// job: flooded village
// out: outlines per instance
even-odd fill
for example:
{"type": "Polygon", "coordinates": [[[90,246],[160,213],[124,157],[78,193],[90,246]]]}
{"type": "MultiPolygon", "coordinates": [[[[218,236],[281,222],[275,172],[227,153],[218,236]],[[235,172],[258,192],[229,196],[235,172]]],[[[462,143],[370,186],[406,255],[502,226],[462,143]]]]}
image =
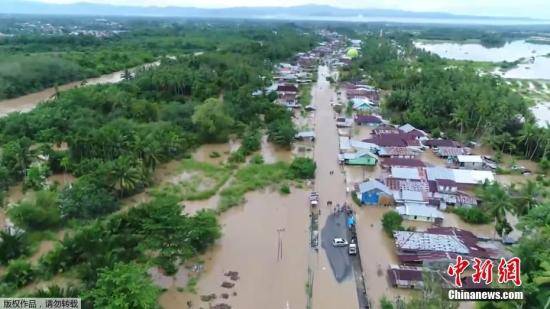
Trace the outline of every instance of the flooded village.
{"type": "MultiPolygon", "coordinates": [[[[507,184],[531,178],[534,167],[527,168],[519,175],[496,175],[497,164],[487,149],[475,144],[466,145],[454,140],[436,137],[407,123],[392,123],[382,115],[383,95],[380,90],[362,81],[339,82],[339,70],[353,62],[359,52],[362,43],[331,31],[320,31],[324,41],[311,51],[297,54],[287,63],[275,64],[272,85],[257,93],[275,92],[278,98],[272,103],[282,105],[291,112],[298,132],[291,149],[277,148],[262,132],[260,155],[265,163],[290,162],[297,157],[309,157],[316,162],[315,178],[311,181],[289,182],[289,192],[282,194],[278,184],[246,192],[243,204],[220,210],[221,191],[231,185],[237,172],[226,165],[232,153],[239,149],[240,141],[234,137],[229,143],[201,145],[189,158],[195,164],[206,164],[202,170],[178,160],[161,166],[155,173],[155,186],[125,201],[125,205],[134,205],[166,190],[175,190],[183,196],[182,213],[191,214],[204,210],[217,211],[223,235],[205,254],[182,265],[175,275],[167,276],[159,267],[152,267],[147,271],[155,284],[163,290],[158,303],[166,309],[187,308],[380,308],[383,297],[397,304],[422,294],[424,272],[438,273],[452,286],[444,272],[457,255],[494,259],[510,255],[506,246],[517,240],[519,233],[514,231],[504,238],[497,235],[493,224],[472,225],[461,220],[451,209],[477,207],[481,202],[474,192],[482,183],[496,181],[507,184]],[[383,216],[392,210],[400,214],[405,229],[388,235],[382,225],[383,216]],[[195,198],[197,193],[211,192],[207,198],[195,198]],[[198,192],[184,190],[193,185],[197,186],[198,192]]],[[[16,100],[31,100],[36,94],[10,100],[0,108],[0,114],[32,109],[38,102],[19,104],[16,100]]],[[[25,195],[19,185],[8,192],[8,203],[18,203],[25,195]]],[[[48,179],[49,183],[70,184],[75,178],[69,174],[57,174],[48,179]]],[[[54,240],[43,241],[32,260],[36,261],[53,247],[54,240]]],[[[4,212],[0,210],[0,228],[8,230],[15,228],[4,212]]],[[[61,239],[65,232],[61,231],[53,239],[61,239]]],[[[101,82],[119,82],[119,77],[101,82]]],[[[473,307],[473,303],[462,303],[462,307],[473,307]]],[[[52,90],[45,90],[44,95],[51,96],[52,90]]]]}

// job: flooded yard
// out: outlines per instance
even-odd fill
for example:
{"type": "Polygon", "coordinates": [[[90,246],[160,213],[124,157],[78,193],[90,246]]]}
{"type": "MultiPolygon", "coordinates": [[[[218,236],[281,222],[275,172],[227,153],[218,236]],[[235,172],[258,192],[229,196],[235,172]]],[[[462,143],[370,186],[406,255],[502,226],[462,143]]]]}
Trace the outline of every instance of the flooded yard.
{"type": "Polygon", "coordinates": [[[223,229],[223,235],[214,248],[204,256],[204,271],[201,275],[196,287],[197,293],[180,292],[176,289],[170,289],[161,295],[160,304],[165,308],[181,308],[190,300],[193,304],[192,308],[208,307],[208,303],[201,300],[200,296],[214,293],[216,297],[212,304],[226,303],[235,308],[304,308],[307,300],[305,286],[307,279],[307,269],[309,246],[307,192],[303,190],[293,189],[289,195],[283,196],[277,193],[261,192],[247,193],[245,205],[231,208],[219,216],[223,229]],[[233,281],[223,274],[229,271],[238,272],[239,280],[233,281]],[[222,282],[231,282],[235,285],[230,288],[222,287],[222,282]],[[227,299],[222,298],[222,294],[227,294],[227,299]]]}
{"type": "Polygon", "coordinates": [[[381,222],[382,216],[393,208],[385,207],[376,207],[364,206],[366,207],[356,208],[357,220],[357,227],[358,243],[361,254],[363,268],[366,278],[367,293],[373,305],[377,308],[380,306],[379,301],[384,296],[393,301],[398,297],[408,299],[417,292],[413,290],[397,289],[390,286],[386,273],[387,267],[391,264],[399,264],[395,251],[393,239],[388,236],[383,230],[381,222]]]}

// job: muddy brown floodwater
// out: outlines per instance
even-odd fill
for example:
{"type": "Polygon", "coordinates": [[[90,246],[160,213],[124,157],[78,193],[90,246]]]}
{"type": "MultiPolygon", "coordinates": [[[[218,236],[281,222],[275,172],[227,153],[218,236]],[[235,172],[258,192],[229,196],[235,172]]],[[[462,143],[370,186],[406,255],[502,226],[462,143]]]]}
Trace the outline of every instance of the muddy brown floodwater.
{"type": "Polygon", "coordinates": [[[197,293],[181,292],[174,288],[169,289],[160,297],[160,304],[165,308],[187,308],[186,302],[191,301],[194,308],[208,308],[208,303],[201,300],[200,295],[216,294],[216,298],[211,304],[227,303],[234,308],[305,308],[307,300],[305,286],[307,278],[307,270],[309,246],[307,191],[293,188],[291,194],[283,196],[276,192],[252,192],[246,195],[245,205],[232,208],[220,215],[223,235],[214,248],[202,257],[205,262],[203,271],[196,287],[197,293]],[[223,274],[228,271],[235,271],[239,273],[239,279],[234,281],[223,274]],[[235,284],[232,288],[225,288],[221,286],[224,281],[235,284]],[[221,298],[224,293],[228,295],[228,299],[221,298]]]}
{"type": "MultiPolygon", "coordinates": [[[[339,172],[339,166],[337,161],[338,147],[338,138],[335,120],[330,103],[330,99],[336,100],[336,94],[325,78],[329,74],[327,66],[320,66],[317,84],[313,87],[312,102],[316,108],[316,124],[315,128],[316,136],[316,142],[314,152],[314,158],[317,164],[315,189],[320,195],[321,216],[319,220],[321,231],[330,211],[325,205],[328,200],[335,204],[346,200],[345,179],[343,174],[339,172]],[[330,171],[336,171],[331,176],[330,171]]],[[[339,283],[336,281],[324,249],[320,248],[318,254],[312,256],[310,263],[314,273],[314,280],[312,296],[312,307],[318,309],[349,308],[358,308],[358,302],[354,278],[339,283]]]]}
{"type": "MultiPolygon", "coordinates": [[[[28,112],[42,102],[50,99],[55,95],[56,91],[55,87],[51,87],[40,91],[19,97],[0,101],[0,117],[6,116],[8,114],[14,112],[28,112]]],[[[86,85],[117,83],[122,80],[122,75],[123,71],[116,72],[85,80],[86,85]]],[[[59,86],[57,90],[63,91],[75,88],[81,86],[84,81],[76,81],[59,86]]],[[[138,68],[155,66],[161,63],[158,61],[140,66],[138,68]]],[[[137,69],[135,68],[129,71],[133,71],[137,69]]]]}

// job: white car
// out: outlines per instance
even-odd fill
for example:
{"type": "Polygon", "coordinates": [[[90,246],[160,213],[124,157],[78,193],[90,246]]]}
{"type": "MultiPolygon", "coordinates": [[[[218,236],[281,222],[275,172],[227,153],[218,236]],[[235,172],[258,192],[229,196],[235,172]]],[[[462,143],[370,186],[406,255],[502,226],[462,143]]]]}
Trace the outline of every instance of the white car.
{"type": "Polygon", "coordinates": [[[356,255],[357,253],[357,245],[354,243],[350,243],[348,249],[348,254],[351,255],[356,255]]]}
{"type": "Polygon", "coordinates": [[[338,247],[347,246],[348,244],[346,240],[342,238],[334,238],[332,243],[334,247],[338,247]]]}

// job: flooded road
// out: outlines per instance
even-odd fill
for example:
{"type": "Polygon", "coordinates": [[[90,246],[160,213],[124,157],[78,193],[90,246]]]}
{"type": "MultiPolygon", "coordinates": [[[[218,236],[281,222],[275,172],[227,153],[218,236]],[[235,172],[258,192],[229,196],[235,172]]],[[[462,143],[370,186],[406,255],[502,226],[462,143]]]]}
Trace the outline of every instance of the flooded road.
{"type": "MultiPolygon", "coordinates": [[[[340,171],[337,160],[338,150],[338,138],[336,124],[330,103],[331,99],[336,99],[336,94],[326,79],[329,73],[327,67],[320,65],[318,81],[312,92],[312,103],[317,108],[315,129],[316,137],[314,156],[317,165],[315,189],[320,195],[321,215],[319,219],[321,231],[331,210],[325,206],[327,201],[333,201],[333,203],[341,203],[346,200],[345,177],[340,171]],[[334,175],[330,175],[330,171],[334,171],[334,175]]],[[[338,283],[331,269],[326,253],[321,248],[316,256],[312,257],[311,265],[314,272],[314,278],[312,304],[315,309],[352,308],[358,308],[358,302],[354,278],[338,283]]],[[[324,237],[321,233],[321,242],[324,237]]]]}
{"type": "Polygon", "coordinates": [[[187,308],[186,302],[191,301],[194,308],[208,308],[209,304],[201,299],[201,295],[215,294],[217,298],[211,301],[211,305],[223,303],[228,304],[235,308],[305,308],[307,300],[305,286],[307,279],[307,268],[309,245],[307,190],[292,189],[291,194],[283,196],[276,192],[252,192],[246,195],[246,205],[232,208],[220,215],[223,235],[214,248],[201,258],[204,262],[204,271],[200,276],[196,289],[198,293],[181,292],[173,288],[167,290],[160,298],[160,304],[166,309],[187,308]],[[223,274],[229,271],[238,271],[238,280],[233,281],[223,274]],[[224,281],[234,283],[234,287],[226,288],[221,286],[224,281]]]}
{"type": "MultiPolygon", "coordinates": [[[[10,99],[0,101],[0,117],[6,116],[8,114],[14,112],[27,112],[33,109],[41,102],[51,99],[56,93],[56,87],[51,87],[41,91],[10,99]]],[[[119,83],[122,79],[122,75],[124,71],[118,71],[108,74],[102,75],[98,77],[91,78],[81,81],[71,82],[57,87],[57,91],[64,91],[78,87],[84,84],[89,85],[104,84],[119,83]]],[[[133,72],[140,68],[146,68],[159,65],[159,61],[147,64],[129,70],[133,72]]]]}

